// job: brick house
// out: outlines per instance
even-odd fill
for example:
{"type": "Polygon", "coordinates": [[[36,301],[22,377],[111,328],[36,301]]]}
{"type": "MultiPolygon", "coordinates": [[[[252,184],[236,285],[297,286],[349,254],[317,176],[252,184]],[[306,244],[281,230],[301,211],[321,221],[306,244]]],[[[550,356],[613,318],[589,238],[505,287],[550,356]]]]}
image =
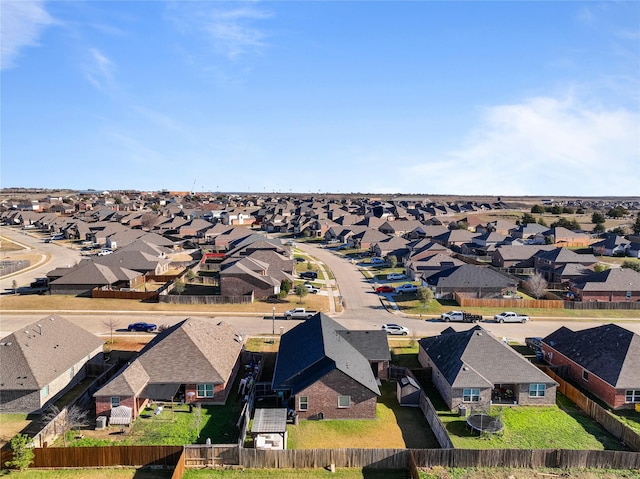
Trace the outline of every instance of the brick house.
{"type": "Polygon", "coordinates": [[[278,392],[284,404],[295,410],[301,419],[323,418],[328,419],[375,419],[377,398],[380,394],[377,378],[385,379],[390,357],[385,331],[348,331],[321,312],[300,324],[282,336],[277,358],[272,385],[273,390],[278,392]]]}
{"type": "Polygon", "coordinates": [[[619,302],[636,301],[640,301],[640,274],[633,269],[621,268],[613,268],[575,279],[571,283],[570,287],[574,294],[583,301],[619,302]]]}
{"type": "Polygon", "coordinates": [[[136,418],[150,400],[157,401],[184,401],[188,403],[215,404],[225,404],[241,363],[242,337],[231,327],[223,322],[213,323],[196,319],[188,318],[157,335],[140,353],[137,358],[94,394],[96,402],[96,416],[108,415],[112,408],[124,405],[132,409],[132,418],[136,418]]]}
{"type": "Polygon", "coordinates": [[[100,338],[58,315],[51,315],[5,337],[0,340],[0,412],[16,412],[27,413],[40,412],[76,384],[86,377],[86,364],[91,361],[102,362],[103,342],[100,338]]]}
{"type": "Polygon", "coordinates": [[[631,409],[640,403],[640,336],[615,324],[609,324],[574,332],[564,326],[542,339],[542,347],[545,360],[564,378],[572,381],[581,388],[590,392],[615,409],[631,409]]]}
{"type": "Polygon", "coordinates": [[[429,337],[419,340],[418,360],[423,367],[431,369],[431,380],[450,409],[463,405],[472,410],[485,410],[491,405],[555,405],[557,383],[506,344],[495,337],[480,326],[476,326],[467,331],[457,332],[449,327],[438,336],[429,337]]]}

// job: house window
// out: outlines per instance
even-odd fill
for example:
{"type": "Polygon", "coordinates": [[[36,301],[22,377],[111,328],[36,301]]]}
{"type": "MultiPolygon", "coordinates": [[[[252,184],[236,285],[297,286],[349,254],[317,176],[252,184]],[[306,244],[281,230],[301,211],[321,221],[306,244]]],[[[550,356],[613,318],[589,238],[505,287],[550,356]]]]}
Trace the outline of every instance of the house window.
{"type": "Polygon", "coordinates": [[[344,396],[338,396],[338,408],[349,408],[351,400],[350,396],[346,395],[344,396]]]}
{"type": "Polygon", "coordinates": [[[110,401],[111,403],[111,407],[114,408],[119,407],[120,405],[120,397],[111,397],[110,401]]]}
{"type": "Polygon", "coordinates": [[[44,398],[48,396],[49,394],[49,386],[47,385],[41,389],[41,398],[44,398]]]}
{"type": "Polygon", "coordinates": [[[463,402],[478,402],[480,399],[480,390],[478,389],[464,389],[463,392],[463,402]]]}
{"type": "Polygon", "coordinates": [[[214,389],[213,384],[198,384],[197,387],[197,397],[200,398],[212,398],[214,394],[214,389]]]}
{"type": "Polygon", "coordinates": [[[640,390],[626,390],[625,395],[625,399],[627,403],[640,403],[640,390]]]}
{"type": "Polygon", "coordinates": [[[530,384],[529,389],[529,397],[543,397],[545,396],[546,386],[545,384],[530,384]]]}
{"type": "Polygon", "coordinates": [[[308,396],[300,396],[298,400],[298,407],[299,411],[307,411],[308,409],[308,396]]]}
{"type": "Polygon", "coordinates": [[[583,370],[582,373],[582,378],[584,381],[588,381],[589,379],[589,372],[587,370],[583,370]]]}

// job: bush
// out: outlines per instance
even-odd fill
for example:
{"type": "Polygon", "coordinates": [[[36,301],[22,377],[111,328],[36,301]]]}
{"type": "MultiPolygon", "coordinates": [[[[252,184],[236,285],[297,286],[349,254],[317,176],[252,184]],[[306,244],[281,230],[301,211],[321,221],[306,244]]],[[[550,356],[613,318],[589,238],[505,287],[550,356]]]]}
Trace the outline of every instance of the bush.
{"type": "Polygon", "coordinates": [[[11,439],[10,444],[13,451],[13,460],[5,462],[5,466],[16,468],[21,471],[29,467],[29,465],[33,462],[34,456],[34,451],[29,445],[30,440],[29,437],[23,434],[18,434],[11,439]]]}

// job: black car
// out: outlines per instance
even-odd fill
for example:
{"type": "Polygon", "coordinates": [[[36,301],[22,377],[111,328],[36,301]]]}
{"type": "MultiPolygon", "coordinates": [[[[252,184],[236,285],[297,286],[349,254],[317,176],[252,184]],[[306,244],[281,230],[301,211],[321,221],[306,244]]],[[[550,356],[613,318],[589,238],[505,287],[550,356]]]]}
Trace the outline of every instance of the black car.
{"type": "Polygon", "coordinates": [[[152,332],[156,330],[157,329],[157,325],[149,323],[143,322],[136,322],[138,323],[133,323],[128,325],[128,331],[133,331],[152,332]]]}
{"type": "Polygon", "coordinates": [[[301,272],[299,276],[302,278],[311,279],[317,279],[318,277],[318,273],[315,271],[304,271],[306,272],[301,272]]]}

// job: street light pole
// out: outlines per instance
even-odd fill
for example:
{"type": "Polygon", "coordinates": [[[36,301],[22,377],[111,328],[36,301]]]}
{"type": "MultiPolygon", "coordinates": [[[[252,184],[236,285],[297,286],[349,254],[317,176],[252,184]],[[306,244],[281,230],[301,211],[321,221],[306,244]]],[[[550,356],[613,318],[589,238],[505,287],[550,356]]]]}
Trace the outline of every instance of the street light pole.
{"type": "Polygon", "coordinates": [[[272,309],[272,336],[275,336],[275,306],[273,306],[272,309]]]}

